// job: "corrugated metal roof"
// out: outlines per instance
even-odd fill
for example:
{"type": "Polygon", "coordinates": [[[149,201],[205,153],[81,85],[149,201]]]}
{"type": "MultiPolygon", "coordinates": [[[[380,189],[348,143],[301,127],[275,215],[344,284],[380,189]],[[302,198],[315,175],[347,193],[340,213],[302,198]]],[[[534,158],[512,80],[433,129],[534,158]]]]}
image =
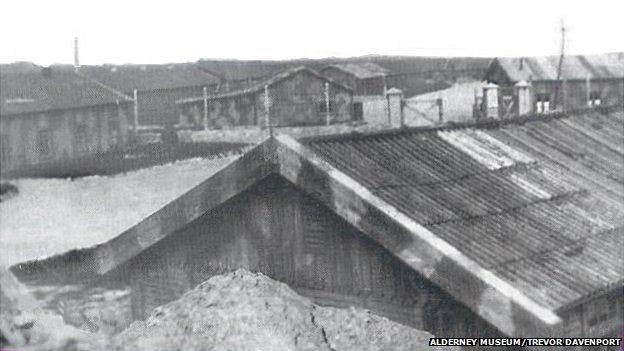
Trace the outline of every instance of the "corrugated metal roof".
{"type": "Polygon", "coordinates": [[[189,87],[209,86],[220,83],[220,79],[200,69],[194,64],[189,63],[185,64],[181,64],[121,65],[85,66],[80,67],[79,72],[84,75],[124,93],[129,94],[135,89],[140,91],[189,87]]]}
{"type": "MultiPolygon", "coordinates": [[[[613,53],[615,54],[564,56],[561,72],[561,79],[572,80],[583,80],[588,77],[592,79],[613,79],[624,78],[624,53],[613,53]]],[[[492,65],[500,65],[512,81],[534,81],[557,80],[558,69],[560,60],[559,56],[547,56],[545,57],[501,58],[495,59],[492,65]]]]}
{"type": "Polygon", "coordinates": [[[32,73],[3,73],[0,82],[0,115],[4,116],[43,111],[109,104],[119,101],[128,101],[128,99],[82,77],[70,72],[59,72],[50,68],[45,75],[40,71],[32,73]]]}
{"type": "Polygon", "coordinates": [[[306,141],[309,147],[332,164],[405,214],[422,224],[470,258],[518,288],[544,307],[555,310],[564,308],[595,292],[621,285],[624,278],[624,152],[624,112],[614,112],[606,114],[597,113],[512,123],[481,129],[475,127],[447,130],[426,130],[314,139],[306,141]]]}
{"type": "Polygon", "coordinates": [[[386,69],[374,63],[370,62],[361,62],[357,63],[349,63],[333,64],[327,67],[334,67],[351,74],[357,78],[362,79],[381,77],[387,75],[389,71],[386,69]]]}
{"type": "MultiPolygon", "coordinates": [[[[304,66],[299,66],[282,71],[264,80],[257,82],[246,88],[233,91],[221,94],[211,95],[208,99],[218,99],[227,98],[255,93],[263,90],[266,86],[270,86],[301,72],[305,72],[319,78],[320,79],[329,82],[333,85],[338,86],[346,90],[350,91],[353,89],[330,78],[321,75],[317,72],[304,66]]],[[[191,103],[199,101],[203,101],[204,97],[192,97],[175,101],[179,104],[191,103]]]]}

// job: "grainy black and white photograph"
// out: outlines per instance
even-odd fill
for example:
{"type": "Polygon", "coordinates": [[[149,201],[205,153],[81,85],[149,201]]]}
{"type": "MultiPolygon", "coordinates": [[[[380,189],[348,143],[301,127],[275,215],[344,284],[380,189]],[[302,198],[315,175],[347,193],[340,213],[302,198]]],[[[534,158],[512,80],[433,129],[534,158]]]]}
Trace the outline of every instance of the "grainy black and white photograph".
{"type": "Polygon", "coordinates": [[[148,1],[5,0],[0,7],[0,351],[253,351],[624,350],[624,3],[620,1],[515,0],[357,1],[224,1],[166,0],[148,1]]]}

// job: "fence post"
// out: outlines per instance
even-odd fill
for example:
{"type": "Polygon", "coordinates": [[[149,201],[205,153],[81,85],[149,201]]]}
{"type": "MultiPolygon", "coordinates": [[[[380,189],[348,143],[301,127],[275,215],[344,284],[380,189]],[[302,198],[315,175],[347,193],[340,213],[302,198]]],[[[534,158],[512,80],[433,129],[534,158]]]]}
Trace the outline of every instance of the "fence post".
{"type": "Polygon", "coordinates": [[[498,85],[492,83],[488,83],[483,89],[483,100],[485,108],[484,114],[486,118],[499,118],[498,93],[498,85]]]}
{"type": "Polygon", "coordinates": [[[270,135],[273,136],[273,128],[270,117],[270,107],[269,86],[265,84],[264,89],[264,101],[265,115],[265,119],[266,127],[269,128],[270,135]]]}
{"type": "Polygon", "coordinates": [[[592,76],[588,75],[586,77],[586,99],[586,103],[589,107],[592,103],[590,99],[591,99],[591,77],[592,76]]]}
{"type": "Polygon", "coordinates": [[[326,119],[325,123],[328,127],[330,124],[330,109],[329,90],[329,83],[327,82],[325,82],[324,87],[325,107],[326,111],[326,115],[325,119],[326,119]]]}
{"type": "Polygon", "coordinates": [[[203,89],[203,124],[204,130],[208,130],[208,96],[207,87],[204,86],[203,89]]]}
{"type": "Polygon", "coordinates": [[[515,113],[518,115],[522,115],[530,113],[533,105],[531,99],[531,86],[525,81],[518,81],[514,86],[514,95],[516,99],[515,104],[516,102],[515,113]]]}
{"type": "Polygon", "coordinates": [[[401,90],[394,88],[392,88],[387,91],[387,104],[388,116],[389,124],[393,127],[397,126],[402,127],[404,126],[404,121],[402,108],[403,94],[401,90]]]}
{"type": "Polygon", "coordinates": [[[138,93],[137,89],[134,89],[133,92],[133,127],[135,135],[135,137],[138,132],[138,93]]]}

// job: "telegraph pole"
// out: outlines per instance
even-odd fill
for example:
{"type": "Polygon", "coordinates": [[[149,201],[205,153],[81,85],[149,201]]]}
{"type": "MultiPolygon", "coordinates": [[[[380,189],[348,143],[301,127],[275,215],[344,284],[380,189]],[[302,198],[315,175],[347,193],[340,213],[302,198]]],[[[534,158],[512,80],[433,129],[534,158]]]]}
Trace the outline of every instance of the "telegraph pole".
{"type": "Polygon", "coordinates": [[[558,105],[561,100],[561,106],[564,111],[565,109],[565,102],[563,97],[565,93],[561,90],[563,90],[563,83],[561,79],[563,62],[564,62],[565,50],[565,35],[566,29],[564,25],[564,21],[562,17],[561,21],[561,25],[560,29],[561,33],[561,41],[560,54],[557,72],[557,77],[558,87],[556,96],[555,98],[558,105]]]}

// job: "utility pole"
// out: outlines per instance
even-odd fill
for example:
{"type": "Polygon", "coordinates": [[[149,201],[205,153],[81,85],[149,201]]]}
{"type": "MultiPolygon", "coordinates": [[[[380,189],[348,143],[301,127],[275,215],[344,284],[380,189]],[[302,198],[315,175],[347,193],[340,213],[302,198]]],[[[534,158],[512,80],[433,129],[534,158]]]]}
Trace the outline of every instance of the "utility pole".
{"type": "Polygon", "coordinates": [[[561,101],[561,106],[564,111],[565,109],[565,102],[563,97],[564,93],[559,91],[563,89],[563,83],[561,80],[562,71],[562,67],[564,62],[565,50],[565,35],[566,29],[564,25],[564,21],[562,17],[561,21],[561,25],[560,29],[561,33],[561,43],[560,54],[557,72],[557,77],[558,87],[556,91],[556,95],[555,100],[558,105],[561,101]]]}

